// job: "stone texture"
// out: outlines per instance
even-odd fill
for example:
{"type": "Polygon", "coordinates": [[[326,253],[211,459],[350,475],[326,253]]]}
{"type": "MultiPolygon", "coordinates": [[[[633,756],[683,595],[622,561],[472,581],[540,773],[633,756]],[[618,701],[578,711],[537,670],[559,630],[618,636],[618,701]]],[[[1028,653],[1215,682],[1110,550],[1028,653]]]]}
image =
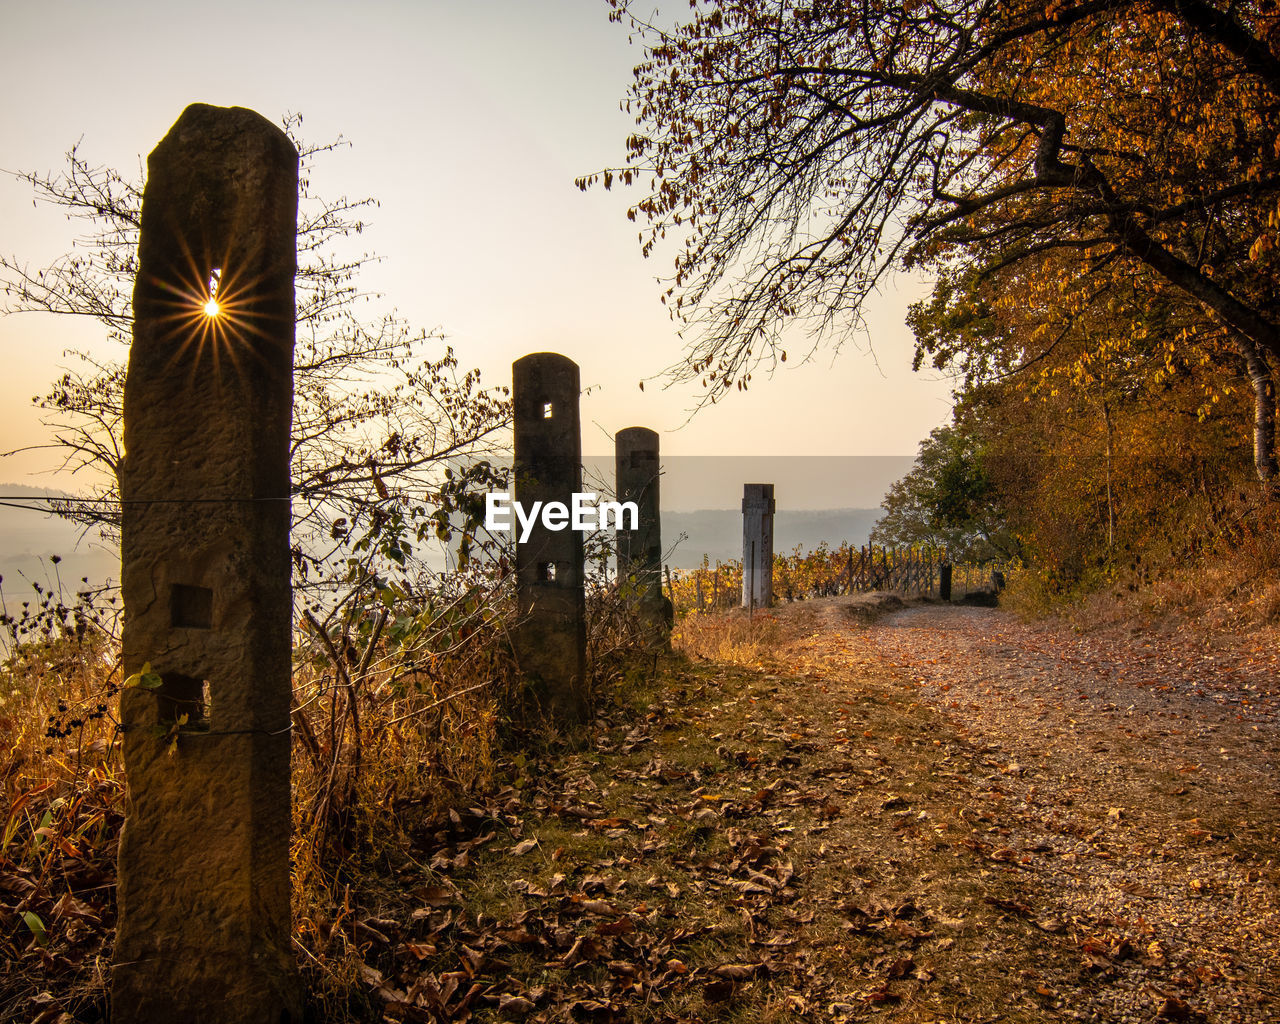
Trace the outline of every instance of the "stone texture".
{"type": "Polygon", "coordinates": [[[626,594],[634,600],[642,624],[660,641],[665,638],[671,626],[670,603],[662,593],[662,550],[660,516],[660,478],[659,435],[651,429],[637,426],[619,431],[615,436],[615,494],[618,502],[635,502],[638,509],[637,529],[616,531],[617,573],[626,594]]]}
{"type": "Polygon", "coordinates": [[[742,504],[743,518],[743,573],[742,606],[750,608],[768,608],[772,602],[773,544],[773,520],[775,509],[774,484],[745,484],[742,504]]]}
{"type": "MultiPolygon", "coordinates": [[[[573,729],[586,722],[590,706],[585,663],[585,614],[583,537],[571,528],[555,531],[546,528],[539,519],[526,542],[517,542],[516,561],[519,619],[514,634],[517,657],[540,712],[552,722],[573,729]]],[[[528,512],[535,502],[560,502],[569,508],[573,493],[582,491],[582,474],[579,408],[580,382],[578,365],[561,354],[544,352],[527,355],[513,364],[515,500],[528,512]]]]}
{"type": "Polygon", "coordinates": [[[121,698],[128,805],[119,858],[119,919],[111,984],[115,1024],[281,1024],[301,1021],[300,992],[291,944],[289,875],[291,636],[289,473],[298,156],[285,134],[252,110],[189,106],[149,157],[134,300],[135,322],[124,396],[124,461],[121,471],[125,675],[138,672],[147,661],[164,680],[160,690],[126,688],[121,698]],[[209,318],[202,310],[216,269],[221,314],[209,318]]]}

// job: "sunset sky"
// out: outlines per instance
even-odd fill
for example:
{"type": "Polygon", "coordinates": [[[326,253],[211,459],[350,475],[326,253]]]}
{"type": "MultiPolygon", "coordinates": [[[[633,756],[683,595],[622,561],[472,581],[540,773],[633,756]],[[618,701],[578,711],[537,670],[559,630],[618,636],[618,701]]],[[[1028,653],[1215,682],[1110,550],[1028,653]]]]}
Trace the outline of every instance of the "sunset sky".
{"type": "MultiPolygon", "coordinates": [[[[383,257],[363,282],[418,326],[443,328],[465,366],[479,366],[489,384],[508,383],[511,361],[530,351],[557,349],[582,367],[584,450],[606,452],[612,432],[637,423],[660,430],[664,456],[907,455],[948,413],[950,384],[933,374],[911,374],[911,339],[902,321],[908,302],[925,294],[921,281],[894,281],[869,312],[870,337],[850,338],[838,358],[823,350],[809,364],[789,369],[685,423],[694,394],[649,381],[682,352],[655,280],[669,265],[643,259],[625,210],[639,190],[578,192],[574,177],[621,162],[631,122],[618,108],[641,52],[608,17],[604,0],[488,0],[349,4],[314,0],[306,3],[99,3],[6,4],[0,56],[13,89],[0,117],[0,168],[6,171],[58,171],[76,140],[90,162],[135,170],[189,102],[249,106],[275,121],[288,111],[304,114],[304,137],[317,142],[343,134],[353,145],[319,163],[312,181],[317,192],[378,198],[362,243],[383,257]]],[[[68,362],[62,351],[77,346],[109,359],[124,355],[101,342],[96,323],[30,315],[0,318],[0,428],[6,449],[46,438],[29,403],[68,362]]],[[[65,252],[80,229],[54,209],[32,207],[30,190],[7,175],[0,179],[0,247],[37,265],[65,252]]],[[[49,475],[57,456],[41,451],[0,461],[0,480],[75,488],[75,483],[49,475]]],[[[877,503],[834,496],[805,505],[877,503]]],[[[741,492],[728,480],[723,507],[734,507],[741,492]]]]}

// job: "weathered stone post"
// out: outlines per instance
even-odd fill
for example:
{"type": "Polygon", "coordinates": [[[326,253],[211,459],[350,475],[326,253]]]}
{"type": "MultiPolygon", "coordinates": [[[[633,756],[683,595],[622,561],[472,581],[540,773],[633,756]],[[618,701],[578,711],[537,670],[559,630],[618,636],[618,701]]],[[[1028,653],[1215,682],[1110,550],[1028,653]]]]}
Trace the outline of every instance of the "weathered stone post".
{"type": "Polygon", "coordinates": [[[745,484],[742,503],[743,519],[743,575],[742,606],[750,608],[768,608],[772,602],[773,543],[773,516],[775,511],[774,484],[745,484]]]}
{"type": "MultiPolygon", "coordinates": [[[[585,614],[583,537],[565,517],[562,530],[548,529],[541,512],[526,541],[517,541],[516,560],[519,617],[514,637],[519,665],[531,683],[542,714],[572,727],[585,723],[589,712],[585,660],[585,614]]],[[[559,503],[570,510],[573,494],[581,492],[582,471],[579,408],[580,382],[578,365],[561,354],[545,352],[529,354],[513,363],[515,500],[529,513],[536,502],[559,503]]]]}
{"type": "Polygon", "coordinates": [[[289,865],[291,648],[289,457],[294,336],[298,154],[284,133],[252,110],[190,105],[149,157],[134,296],[135,323],[124,394],[122,499],[123,666],[127,678],[150,664],[153,672],[123,691],[121,702],[128,803],[119,856],[119,915],[112,983],[113,1020],[120,1024],[283,1024],[301,1021],[300,993],[291,946],[289,865]]]}
{"type": "Polygon", "coordinates": [[[633,595],[642,625],[660,638],[670,629],[671,611],[662,591],[662,551],[660,521],[660,487],[659,435],[655,431],[642,427],[629,427],[615,434],[616,497],[619,503],[635,502],[638,512],[637,529],[617,529],[617,569],[619,580],[633,595]]]}

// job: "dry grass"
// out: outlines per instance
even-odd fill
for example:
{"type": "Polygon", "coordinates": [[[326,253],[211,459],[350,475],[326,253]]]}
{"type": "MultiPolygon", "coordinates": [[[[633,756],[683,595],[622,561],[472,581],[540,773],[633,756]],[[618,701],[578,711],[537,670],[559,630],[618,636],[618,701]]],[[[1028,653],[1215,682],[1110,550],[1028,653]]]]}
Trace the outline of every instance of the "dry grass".
{"type": "Polygon", "coordinates": [[[1280,625],[1280,559],[1258,558],[1243,553],[1226,561],[1168,566],[1158,574],[1123,573],[1094,590],[1064,594],[1049,591],[1028,571],[1013,577],[999,604],[1027,620],[1062,619],[1078,629],[1113,628],[1140,630],[1175,631],[1190,628],[1209,634],[1257,633],[1260,637],[1273,636],[1280,625]]]}
{"type": "Polygon", "coordinates": [[[1086,580],[1066,589],[1046,575],[1030,569],[1011,574],[1000,605],[1028,619],[1059,617],[1084,630],[1107,625],[1122,628],[1174,630],[1190,626],[1211,633],[1257,632],[1270,636],[1280,625],[1280,495],[1248,486],[1213,503],[1202,500],[1195,533],[1164,536],[1159,544],[1151,544],[1129,564],[1104,565],[1086,580]]]}
{"type": "MultiPolygon", "coordinates": [[[[406,862],[407,830],[470,792],[490,788],[505,708],[520,707],[501,611],[502,596],[464,596],[432,610],[398,608],[399,618],[353,602],[346,614],[300,634],[294,677],[293,838],[295,938],[314,1004],[325,1019],[342,1019],[353,993],[363,993],[357,947],[340,923],[351,916],[350,896],[370,870],[406,862]]],[[[2,764],[7,806],[0,850],[0,911],[7,924],[3,947],[10,968],[0,986],[0,1019],[20,1019],[52,1009],[92,1021],[105,1015],[107,967],[115,920],[114,885],[116,847],[123,816],[124,777],[116,712],[120,679],[113,616],[95,611],[91,597],[67,607],[55,596],[43,595],[6,622],[11,654],[0,668],[0,739],[7,755],[2,764]]]]}
{"type": "Polygon", "coordinates": [[[720,613],[689,612],[677,623],[672,635],[672,646],[690,657],[732,665],[756,667],[775,649],[780,634],[776,614],[769,612],[735,609],[720,613]]]}
{"type": "Polygon", "coordinates": [[[65,602],[58,591],[35,588],[24,602],[5,594],[0,671],[0,775],[3,779],[4,818],[0,844],[0,918],[6,925],[0,944],[11,967],[0,984],[0,1019],[22,1019],[24,1003],[46,987],[44,974],[64,973],[60,1004],[76,1011],[102,1004],[105,998],[108,937],[114,925],[114,856],[123,810],[124,786],[117,729],[112,717],[118,680],[114,638],[115,615],[109,604],[99,608],[89,592],[65,602]]]}

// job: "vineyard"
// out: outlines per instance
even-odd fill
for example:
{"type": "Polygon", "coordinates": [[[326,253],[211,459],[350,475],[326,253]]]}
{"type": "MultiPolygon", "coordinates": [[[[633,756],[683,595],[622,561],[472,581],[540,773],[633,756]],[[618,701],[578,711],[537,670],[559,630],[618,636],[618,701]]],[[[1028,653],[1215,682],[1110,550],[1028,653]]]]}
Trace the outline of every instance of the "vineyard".
{"type": "MultiPolygon", "coordinates": [[[[806,552],[798,545],[788,554],[774,555],[773,590],[775,601],[788,602],[853,593],[882,590],[931,595],[937,594],[943,565],[951,564],[953,585],[960,593],[990,585],[994,571],[1007,576],[1020,567],[1015,563],[949,563],[946,549],[926,546],[892,547],[869,545],[857,547],[846,541],[834,548],[825,542],[806,552]]],[[[692,570],[667,570],[669,592],[677,615],[693,611],[731,608],[742,604],[742,563],[738,559],[713,564],[705,554],[701,566],[692,570]]]]}

